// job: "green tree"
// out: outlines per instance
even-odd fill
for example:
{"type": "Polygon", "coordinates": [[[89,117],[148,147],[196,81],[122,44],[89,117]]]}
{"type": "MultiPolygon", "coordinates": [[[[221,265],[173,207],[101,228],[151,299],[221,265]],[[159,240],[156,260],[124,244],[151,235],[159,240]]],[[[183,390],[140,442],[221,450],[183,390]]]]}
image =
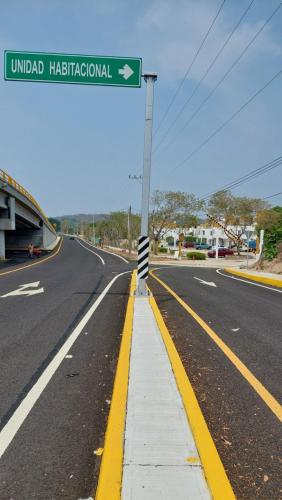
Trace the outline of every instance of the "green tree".
{"type": "MultiPolygon", "coordinates": [[[[224,224],[234,226],[234,232],[236,236],[240,236],[246,233],[247,226],[253,225],[256,220],[256,214],[268,208],[269,204],[263,200],[258,198],[240,197],[236,197],[229,191],[220,191],[211,196],[208,206],[208,213],[213,216],[219,219],[223,219],[224,224]]],[[[240,243],[237,246],[238,255],[240,252],[240,243]]]]}
{"type": "Polygon", "coordinates": [[[48,219],[49,221],[55,229],[57,232],[61,231],[61,221],[58,219],[53,217],[49,217],[48,219]]]}
{"type": "Polygon", "coordinates": [[[261,229],[264,229],[264,248],[263,257],[270,261],[277,257],[279,249],[279,245],[282,241],[282,207],[277,206],[271,209],[265,210],[258,212],[256,218],[257,226],[257,230],[258,234],[261,229]]]}
{"type": "Polygon", "coordinates": [[[190,217],[199,211],[203,206],[203,202],[197,199],[194,194],[189,194],[184,192],[162,191],[157,190],[152,194],[151,203],[152,208],[150,216],[150,234],[154,241],[154,253],[157,254],[159,241],[171,229],[177,227],[178,222],[181,226],[181,232],[184,227],[188,227],[190,217]]]}
{"type": "Polygon", "coordinates": [[[217,218],[223,218],[227,224],[229,222],[229,218],[232,213],[232,209],[234,201],[234,197],[230,191],[219,191],[210,198],[207,209],[209,214],[217,218]]]}
{"type": "MultiPolygon", "coordinates": [[[[128,236],[128,212],[118,211],[116,212],[112,212],[106,220],[100,221],[96,223],[96,236],[101,239],[102,244],[111,244],[115,246],[120,246],[121,240],[127,240],[128,236]]],[[[137,239],[140,234],[140,216],[135,214],[131,214],[130,220],[131,230],[131,235],[133,240],[137,239]]]]}

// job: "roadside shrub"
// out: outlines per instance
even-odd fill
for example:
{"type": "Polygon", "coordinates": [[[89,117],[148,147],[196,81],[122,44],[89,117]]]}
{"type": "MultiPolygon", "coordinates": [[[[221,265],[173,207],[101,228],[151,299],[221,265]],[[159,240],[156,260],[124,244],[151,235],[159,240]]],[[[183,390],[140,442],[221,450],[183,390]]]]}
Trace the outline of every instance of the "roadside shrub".
{"type": "Polygon", "coordinates": [[[158,250],[159,253],[167,253],[168,249],[165,247],[160,247],[158,250]]]}
{"type": "Polygon", "coordinates": [[[205,260],[206,258],[206,254],[199,252],[193,251],[195,252],[188,252],[187,254],[187,258],[190,260],[205,260]]]}

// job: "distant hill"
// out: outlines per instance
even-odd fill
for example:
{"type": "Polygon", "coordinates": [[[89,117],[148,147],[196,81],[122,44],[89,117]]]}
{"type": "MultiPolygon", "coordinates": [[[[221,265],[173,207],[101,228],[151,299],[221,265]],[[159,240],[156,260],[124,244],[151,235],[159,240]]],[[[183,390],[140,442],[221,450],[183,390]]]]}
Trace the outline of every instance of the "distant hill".
{"type": "Polygon", "coordinates": [[[93,224],[93,216],[95,223],[99,222],[103,220],[107,220],[110,216],[109,214],[73,214],[71,215],[65,215],[53,217],[49,217],[49,221],[53,224],[57,231],[61,231],[62,230],[68,232],[72,234],[78,230],[83,224],[93,224]]]}
{"type": "Polygon", "coordinates": [[[75,214],[71,215],[67,215],[57,216],[53,218],[56,219],[60,221],[68,221],[71,225],[74,224],[74,225],[82,222],[87,223],[91,223],[93,222],[93,218],[94,216],[94,221],[97,222],[102,220],[106,220],[110,217],[109,214],[75,214]]]}

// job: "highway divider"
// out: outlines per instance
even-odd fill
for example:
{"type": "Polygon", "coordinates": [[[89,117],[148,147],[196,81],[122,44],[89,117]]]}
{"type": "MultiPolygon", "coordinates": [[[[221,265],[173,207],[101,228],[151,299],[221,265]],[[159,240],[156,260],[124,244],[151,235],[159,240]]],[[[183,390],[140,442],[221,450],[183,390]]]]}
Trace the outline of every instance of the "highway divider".
{"type": "MultiPolygon", "coordinates": [[[[120,350],[114,384],[110,410],[105,437],[104,446],[95,500],[121,500],[122,479],[123,475],[124,443],[130,363],[131,344],[133,329],[134,305],[134,292],[136,288],[136,270],[132,277],[128,302],[123,330],[120,350]]],[[[151,294],[149,301],[152,309],[170,360],[179,392],[182,399],[189,424],[191,428],[203,467],[205,476],[213,499],[218,500],[236,500],[233,491],[199,405],[192,387],[178,353],[166,326],[153,296],[151,294]]]]}

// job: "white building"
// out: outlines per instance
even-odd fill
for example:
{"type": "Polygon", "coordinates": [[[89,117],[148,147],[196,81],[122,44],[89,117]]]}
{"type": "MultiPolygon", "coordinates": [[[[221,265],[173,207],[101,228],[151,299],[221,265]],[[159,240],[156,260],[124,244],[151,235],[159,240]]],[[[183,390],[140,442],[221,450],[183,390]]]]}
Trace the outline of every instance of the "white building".
{"type": "MultiPolygon", "coordinates": [[[[198,241],[202,243],[206,243],[210,245],[215,246],[216,242],[216,238],[218,237],[218,242],[219,246],[229,247],[234,244],[234,241],[226,235],[223,228],[217,227],[206,227],[204,224],[192,229],[191,231],[194,237],[196,237],[198,241]]],[[[239,226],[227,225],[227,229],[232,232],[241,237],[242,240],[256,240],[255,227],[253,226],[247,226],[245,229],[239,226]]]]}
{"type": "MultiPolygon", "coordinates": [[[[178,241],[180,232],[183,232],[184,236],[188,236],[190,235],[194,236],[199,243],[207,243],[208,245],[215,246],[216,244],[216,239],[218,236],[218,242],[219,246],[229,247],[234,244],[234,241],[227,236],[222,228],[216,227],[207,227],[204,223],[198,226],[193,228],[189,228],[182,230],[178,228],[172,229],[166,232],[162,240],[163,245],[167,247],[166,238],[169,237],[173,237],[174,241],[174,247],[176,247],[176,242],[178,241]]],[[[227,229],[232,231],[236,234],[240,236],[241,235],[242,240],[256,240],[255,226],[248,226],[245,228],[238,226],[227,225],[227,229]]]]}

